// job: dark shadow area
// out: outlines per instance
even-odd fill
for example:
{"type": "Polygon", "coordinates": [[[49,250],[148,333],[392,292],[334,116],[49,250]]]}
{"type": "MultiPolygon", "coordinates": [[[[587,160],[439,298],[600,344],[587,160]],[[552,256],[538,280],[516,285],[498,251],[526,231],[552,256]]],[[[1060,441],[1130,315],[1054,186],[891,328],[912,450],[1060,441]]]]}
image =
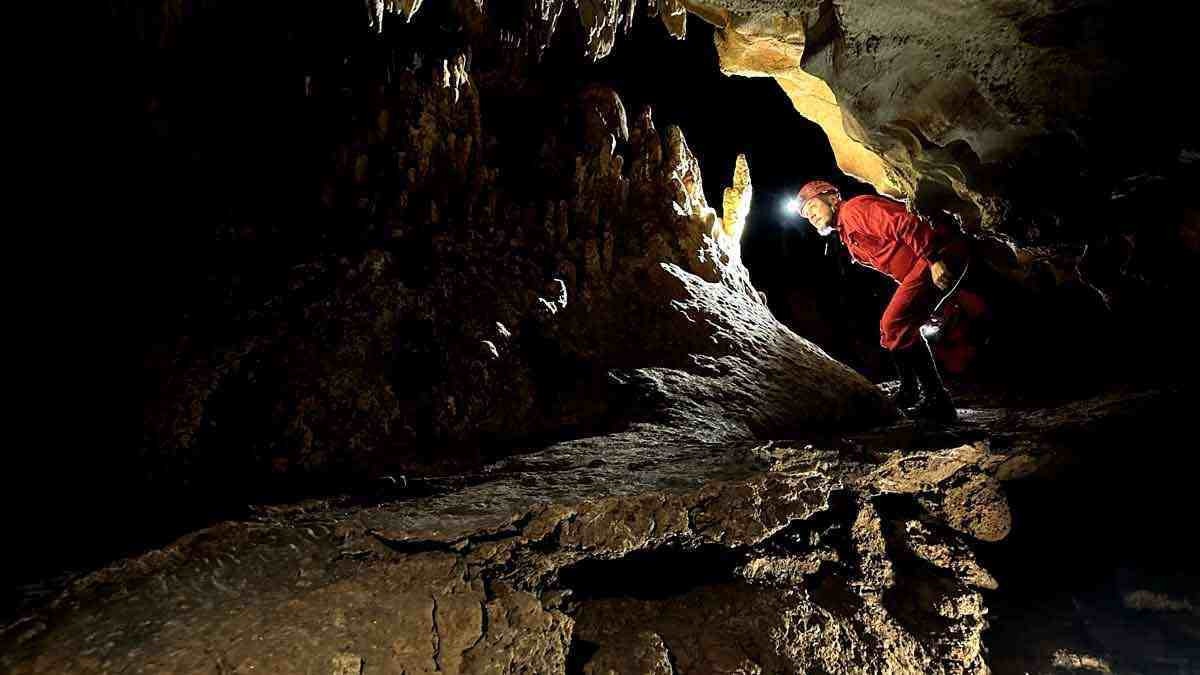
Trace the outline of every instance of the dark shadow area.
{"type": "Polygon", "coordinates": [[[736,581],[735,568],[745,562],[744,552],[718,545],[706,545],[693,550],[666,548],[636,551],[616,560],[588,559],[562,569],[559,573],[559,586],[572,590],[572,596],[581,601],[593,599],[618,597],[645,600],[660,600],[676,596],[703,586],[736,581]]]}
{"type": "Polygon", "coordinates": [[[1013,512],[1013,530],[1005,541],[981,547],[981,562],[999,581],[999,590],[986,593],[990,626],[984,638],[996,673],[1018,673],[1052,661],[1056,650],[1099,656],[1121,672],[1177,673],[1188,658],[1193,665],[1200,660],[1200,617],[1194,611],[1200,599],[1200,555],[1195,546],[1195,477],[1200,468],[1200,458],[1187,441],[1195,399],[1179,394],[1167,400],[1167,404],[1142,411],[1128,424],[1108,426],[1076,441],[1076,461],[1051,478],[1013,482],[1004,486],[1013,512]],[[1130,607],[1128,596],[1139,591],[1146,598],[1165,598],[1192,606],[1193,610],[1130,607]]]}

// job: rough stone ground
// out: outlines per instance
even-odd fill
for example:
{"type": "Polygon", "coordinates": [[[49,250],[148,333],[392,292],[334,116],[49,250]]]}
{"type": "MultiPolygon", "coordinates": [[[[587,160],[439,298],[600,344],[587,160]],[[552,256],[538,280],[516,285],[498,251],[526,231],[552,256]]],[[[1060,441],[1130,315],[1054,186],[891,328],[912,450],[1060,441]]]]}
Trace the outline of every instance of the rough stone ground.
{"type": "MultiPolygon", "coordinates": [[[[961,425],[936,431],[904,422],[869,433],[767,442],[680,443],[662,428],[644,425],[619,434],[576,440],[499,462],[467,475],[409,483],[399,478],[394,496],[368,501],[347,497],[258,510],[256,518],[197,531],[164,548],[75,579],[52,601],[3,628],[1,665],[10,673],[121,673],[714,672],[986,672],[984,592],[997,582],[976,560],[975,547],[1007,536],[1012,516],[1001,483],[1055,470],[1106,428],[1157,404],[1163,393],[1114,394],[1044,409],[965,409],[961,425]]],[[[1195,606],[1145,593],[1132,597],[1133,606],[1195,618],[1195,606]]],[[[1067,642],[1055,660],[1110,663],[1067,642]]]]}

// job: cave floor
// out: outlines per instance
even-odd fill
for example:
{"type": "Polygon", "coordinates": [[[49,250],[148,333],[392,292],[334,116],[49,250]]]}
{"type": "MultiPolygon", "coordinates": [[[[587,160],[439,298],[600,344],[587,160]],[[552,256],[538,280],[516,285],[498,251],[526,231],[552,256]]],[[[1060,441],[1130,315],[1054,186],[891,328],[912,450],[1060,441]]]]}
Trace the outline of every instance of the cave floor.
{"type": "MultiPolygon", "coordinates": [[[[1,665],[16,672],[154,672],[168,664],[185,673],[218,665],[218,672],[242,672],[249,663],[277,673],[285,662],[301,673],[351,650],[365,664],[398,657],[395,635],[416,629],[430,592],[412,593],[415,580],[435,579],[433,617],[441,591],[449,604],[463,587],[482,593],[482,603],[504,603],[511,633],[523,617],[549,634],[563,627],[526,606],[519,590],[536,590],[558,615],[578,610],[545,600],[551,594],[570,595],[559,572],[589,559],[610,560],[692,539],[736,553],[825,508],[831,494],[856,490],[866,495],[911,495],[956,530],[980,539],[979,558],[1000,584],[984,594],[991,613],[983,640],[994,672],[1053,672],[1048,667],[1147,672],[1188,672],[1200,666],[1200,584],[1188,542],[1195,501],[1179,490],[1193,481],[1194,450],[1179,442],[1191,400],[1180,390],[1120,391],[1051,407],[987,408],[985,400],[964,400],[960,424],[939,428],[903,421],[865,432],[722,444],[681,443],[660,426],[635,426],[620,433],[560,443],[458,475],[388,482],[388,491],[370,496],[341,496],[253,509],[252,518],[221,523],[190,534],[161,549],[37,589],[40,596],[0,632],[1,665]],[[1000,522],[991,516],[990,485],[1003,483],[1011,504],[1000,522]],[[684,522],[670,523],[664,505],[681,503],[684,522]]],[[[485,608],[481,625],[466,629],[477,646],[503,636],[485,608]]],[[[435,657],[450,658],[444,617],[435,657]]]]}

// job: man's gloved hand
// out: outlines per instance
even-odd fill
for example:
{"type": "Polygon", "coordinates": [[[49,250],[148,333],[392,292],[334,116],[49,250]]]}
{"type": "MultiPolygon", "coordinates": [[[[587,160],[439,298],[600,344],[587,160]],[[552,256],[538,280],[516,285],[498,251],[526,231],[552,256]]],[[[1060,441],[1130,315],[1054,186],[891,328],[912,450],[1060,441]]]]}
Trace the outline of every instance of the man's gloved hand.
{"type": "Polygon", "coordinates": [[[930,272],[932,280],[937,287],[942,290],[948,290],[953,283],[954,279],[948,266],[944,261],[938,261],[930,264],[930,272]]]}

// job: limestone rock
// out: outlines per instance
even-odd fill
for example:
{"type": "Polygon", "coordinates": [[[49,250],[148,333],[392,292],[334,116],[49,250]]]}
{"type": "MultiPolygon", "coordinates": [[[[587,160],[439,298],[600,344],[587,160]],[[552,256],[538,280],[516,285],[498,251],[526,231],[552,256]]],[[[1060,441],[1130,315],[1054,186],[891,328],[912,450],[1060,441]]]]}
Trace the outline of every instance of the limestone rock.
{"type": "Polygon", "coordinates": [[[636,635],[628,642],[603,646],[588,661],[584,667],[583,672],[588,675],[606,675],[624,673],[644,673],[648,675],[673,675],[674,670],[665,644],[660,636],[652,632],[645,631],[636,635]]]}
{"type": "Polygon", "coordinates": [[[698,443],[671,436],[678,422],[639,426],[621,433],[560,443],[538,452],[507,458],[470,477],[428,483],[429,496],[363,505],[352,500],[324,500],[261,510],[254,520],[225,523],[80,578],[0,635],[0,666],[13,673],[164,672],[211,668],[213,661],[261,672],[324,672],[361,663],[363,672],[563,672],[574,653],[585,672],[807,671],[849,673],[878,668],[915,672],[986,672],[982,649],[985,609],[976,589],[995,585],[970,552],[971,540],[952,511],[930,511],[920,520],[902,515],[921,511],[920,500],[957,490],[956,475],[994,475],[1017,455],[1042,451],[1047,429],[1068,429],[1077,416],[1120,415],[1130,398],[1033,411],[961,431],[965,434],[1027,439],[998,452],[944,433],[925,436],[903,426],[831,439],[827,445],[741,441],[698,443]]]}
{"type": "MultiPolygon", "coordinates": [[[[202,471],[221,474],[237,463],[236,475],[351,473],[416,470],[416,449],[598,424],[616,394],[626,398],[656,397],[675,386],[686,396],[718,386],[703,405],[724,433],[754,434],[782,426],[862,424],[891,414],[867,382],[785,328],[764,308],[739,259],[737,239],[715,225],[723,221],[705,200],[699,164],[677,126],[660,135],[647,109],[630,124],[618,93],[602,87],[587,87],[568,106],[563,128],[580,130],[569,142],[548,144],[529,171],[540,177],[531,204],[503,190],[488,159],[485,96],[468,49],[398,81],[412,96],[372,102],[370,119],[386,121],[362,146],[344,142],[337,164],[347,178],[333,202],[370,191],[367,210],[392,202],[388,251],[374,247],[353,256],[302,261],[287,270],[284,291],[245,299],[240,309],[195,326],[227,325],[227,341],[213,345],[182,339],[148,367],[162,385],[148,403],[145,457],[153,457],[169,473],[180,455],[197,455],[202,471]],[[495,323],[529,327],[502,346],[495,336],[495,323]],[[738,399],[741,412],[723,419],[718,411],[724,399],[738,399]],[[208,447],[258,447],[256,453],[231,457],[208,447]],[[272,391],[285,392],[269,409],[239,403],[270,398],[272,391]],[[372,159],[387,156],[399,162],[395,176],[372,159]],[[725,359],[730,377],[715,377],[712,358],[725,359]],[[753,392],[779,375],[765,400],[753,392]],[[236,334],[249,321],[257,322],[251,335],[236,334]],[[565,381],[589,373],[582,387],[565,381]],[[629,161],[617,147],[629,140],[629,161]],[[614,389],[609,373],[626,384],[614,389]]],[[[732,225],[745,216],[751,197],[748,166],[741,160],[726,208],[732,225]]]]}
{"type": "Polygon", "coordinates": [[[745,155],[739,154],[736,160],[732,186],[724,189],[722,205],[723,210],[722,223],[724,234],[736,240],[739,240],[749,214],[753,193],[749,168],[745,155]]]}
{"type": "Polygon", "coordinates": [[[685,0],[656,0],[659,4],[658,11],[663,24],[671,35],[678,39],[682,39],[686,37],[687,4],[685,0]]]}
{"type": "Polygon", "coordinates": [[[363,663],[362,658],[354,655],[340,655],[333,657],[331,675],[362,675],[363,663]]]}
{"type": "Polygon", "coordinates": [[[938,536],[928,525],[918,520],[909,520],[893,525],[897,530],[903,532],[903,542],[912,552],[932,564],[953,573],[967,584],[982,589],[993,590],[997,589],[997,582],[988,571],[981,567],[968,547],[955,540],[938,536]]]}
{"type": "Polygon", "coordinates": [[[618,30],[628,30],[633,18],[635,3],[628,3],[624,0],[575,0],[580,21],[585,32],[586,54],[594,60],[602,59],[612,50],[618,30]]]}

